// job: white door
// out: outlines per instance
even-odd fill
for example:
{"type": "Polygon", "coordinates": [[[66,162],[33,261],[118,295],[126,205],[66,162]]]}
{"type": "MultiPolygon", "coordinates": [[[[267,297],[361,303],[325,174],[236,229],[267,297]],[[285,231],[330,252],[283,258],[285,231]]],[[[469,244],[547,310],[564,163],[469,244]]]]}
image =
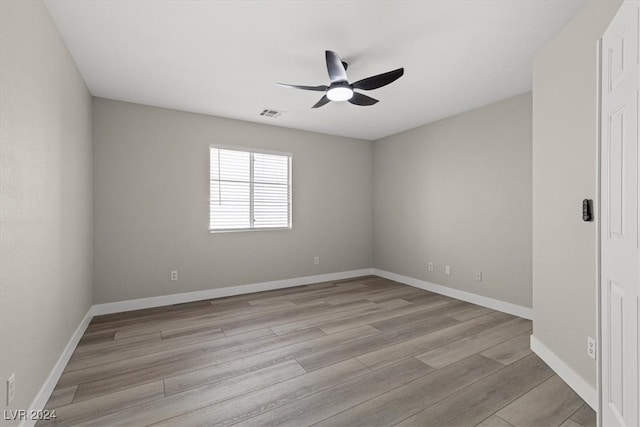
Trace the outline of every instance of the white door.
{"type": "Polygon", "coordinates": [[[640,298],[640,219],[639,215],[638,132],[640,97],[639,2],[626,0],[622,5],[602,38],[601,99],[601,211],[600,215],[601,245],[601,286],[600,291],[602,344],[601,349],[601,385],[600,389],[602,425],[606,427],[615,426],[638,426],[640,422],[639,408],[640,298]]]}

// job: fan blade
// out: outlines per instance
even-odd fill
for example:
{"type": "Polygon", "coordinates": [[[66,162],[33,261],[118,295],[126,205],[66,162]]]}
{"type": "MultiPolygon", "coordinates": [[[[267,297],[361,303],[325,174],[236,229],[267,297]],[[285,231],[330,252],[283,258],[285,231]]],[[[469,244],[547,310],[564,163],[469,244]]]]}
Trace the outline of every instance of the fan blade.
{"type": "Polygon", "coordinates": [[[351,104],[363,106],[369,106],[379,102],[379,101],[366,95],[355,92],[354,91],[352,98],[347,101],[351,103],[351,104]]]}
{"type": "Polygon", "coordinates": [[[329,88],[325,85],[315,86],[292,85],[290,85],[292,84],[275,83],[278,85],[282,87],[289,88],[314,91],[325,91],[329,88]]]}
{"type": "Polygon", "coordinates": [[[312,108],[318,108],[330,102],[329,98],[325,95],[314,105],[313,106],[312,108]]]}
{"type": "Polygon", "coordinates": [[[377,75],[357,81],[351,85],[354,89],[371,90],[379,88],[389,84],[396,80],[402,76],[404,72],[404,68],[400,68],[395,70],[377,75]]]}
{"type": "Polygon", "coordinates": [[[345,68],[340,58],[335,52],[327,50],[325,53],[326,59],[327,68],[331,83],[342,82],[347,82],[347,77],[345,68]]]}

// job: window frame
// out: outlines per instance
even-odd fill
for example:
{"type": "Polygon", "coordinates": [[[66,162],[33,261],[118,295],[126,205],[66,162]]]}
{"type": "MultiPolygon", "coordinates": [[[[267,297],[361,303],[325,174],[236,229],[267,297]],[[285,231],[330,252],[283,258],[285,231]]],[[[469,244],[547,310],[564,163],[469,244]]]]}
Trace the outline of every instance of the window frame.
{"type": "Polygon", "coordinates": [[[209,194],[211,190],[211,149],[217,149],[248,152],[251,160],[250,167],[250,190],[249,203],[250,227],[244,228],[215,229],[211,228],[211,207],[212,201],[210,194],[208,198],[209,214],[209,221],[208,230],[210,234],[225,233],[250,232],[259,231],[283,231],[292,230],[293,224],[293,216],[292,195],[293,191],[292,172],[293,154],[289,152],[285,152],[230,145],[210,144],[209,147],[209,194]],[[288,158],[288,174],[287,178],[288,200],[288,226],[284,227],[261,227],[257,228],[253,227],[254,201],[254,177],[253,154],[255,153],[259,154],[276,155],[288,158]]]}

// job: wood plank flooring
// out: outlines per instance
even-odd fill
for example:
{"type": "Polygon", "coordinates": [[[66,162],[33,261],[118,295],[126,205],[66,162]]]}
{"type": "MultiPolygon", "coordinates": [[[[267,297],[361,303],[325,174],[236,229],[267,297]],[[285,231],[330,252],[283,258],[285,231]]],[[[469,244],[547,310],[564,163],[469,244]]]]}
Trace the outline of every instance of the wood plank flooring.
{"type": "Polygon", "coordinates": [[[532,426],[595,427],[595,413],[529,349],[530,321],[369,275],[360,278],[96,317],[92,320],[59,381],[46,407],[56,411],[57,418],[37,425],[90,426],[355,426],[458,426],[507,427],[532,426]]]}

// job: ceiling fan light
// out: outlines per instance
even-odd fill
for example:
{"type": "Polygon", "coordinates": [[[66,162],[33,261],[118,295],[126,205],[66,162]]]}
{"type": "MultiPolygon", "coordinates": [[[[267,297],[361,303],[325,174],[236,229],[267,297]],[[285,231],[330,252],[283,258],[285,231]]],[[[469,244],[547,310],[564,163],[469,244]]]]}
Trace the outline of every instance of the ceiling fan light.
{"type": "Polygon", "coordinates": [[[349,87],[341,86],[337,87],[329,88],[326,94],[327,98],[328,98],[332,101],[346,101],[352,98],[353,94],[353,90],[349,87]]]}

